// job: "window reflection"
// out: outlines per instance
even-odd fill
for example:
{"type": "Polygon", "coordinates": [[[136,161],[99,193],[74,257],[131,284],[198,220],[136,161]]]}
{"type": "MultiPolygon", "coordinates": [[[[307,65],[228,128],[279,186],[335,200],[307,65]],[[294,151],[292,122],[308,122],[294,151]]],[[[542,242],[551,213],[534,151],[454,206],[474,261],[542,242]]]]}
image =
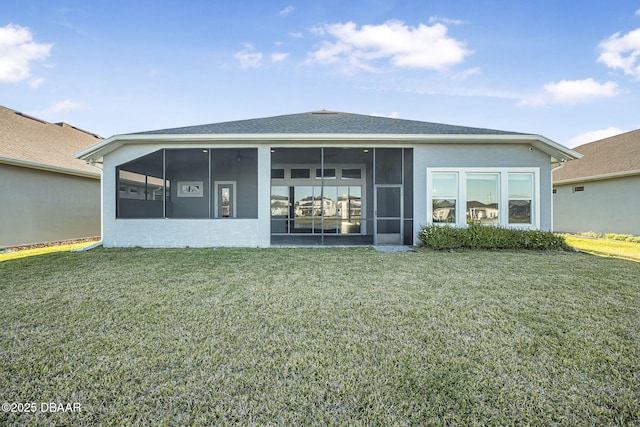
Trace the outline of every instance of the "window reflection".
{"type": "Polygon", "coordinates": [[[272,233],[286,233],[289,227],[289,187],[283,186],[273,186],[271,189],[271,206],[272,228],[272,233]]]}
{"type": "Polygon", "coordinates": [[[482,224],[499,224],[499,194],[498,190],[499,186],[499,173],[468,173],[467,178],[467,220],[481,223],[482,224]]]}
{"type": "Polygon", "coordinates": [[[338,188],[335,186],[325,186],[323,196],[323,228],[325,233],[337,233],[338,206],[337,199],[338,188]]]}
{"type": "Polygon", "coordinates": [[[532,214],[531,210],[532,204],[531,200],[509,200],[509,223],[518,224],[530,224],[531,222],[532,214]]]}
{"type": "Polygon", "coordinates": [[[432,176],[432,221],[435,223],[454,223],[456,219],[457,181],[457,173],[434,173],[432,176]]]}
{"type": "Polygon", "coordinates": [[[271,186],[271,207],[272,233],[316,233],[357,234],[361,233],[362,209],[362,186],[271,186]],[[292,207],[289,194],[293,194],[292,207]]]}
{"type": "Polygon", "coordinates": [[[338,187],[338,198],[336,215],[338,219],[338,232],[342,234],[355,234],[360,233],[361,229],[362,206],[361,199],[361,186],[338,187]]]}
{"type": "Polygon", "coordinates": [[[509,173],[508,179],[509,217],[509,223],[516,224],[530,224],[532,220],[533,181],[533,174],[529,173],[509,173]]]}
{"type": "Polygon", "coordinates": [[[299,233],[309,233],[312,231],[314,211],[313,187],[309,186],[296,186],[294,189],[294,232],[299,233]]]}

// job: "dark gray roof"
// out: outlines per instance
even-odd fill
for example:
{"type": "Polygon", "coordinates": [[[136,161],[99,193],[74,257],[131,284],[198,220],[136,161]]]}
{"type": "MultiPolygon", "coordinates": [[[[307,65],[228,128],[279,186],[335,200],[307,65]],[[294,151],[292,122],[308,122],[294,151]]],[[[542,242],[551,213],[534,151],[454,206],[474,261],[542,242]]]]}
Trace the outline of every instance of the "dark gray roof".
{"type": "Polygon", "coordinates": [[[314,112],[226,122],[151,131],[137,133],[134,135],[176,134],[408,134],[440,134],[463,135],[521,135],[521,133],[417,121],[329,111],[323,110],[314,112]]]}

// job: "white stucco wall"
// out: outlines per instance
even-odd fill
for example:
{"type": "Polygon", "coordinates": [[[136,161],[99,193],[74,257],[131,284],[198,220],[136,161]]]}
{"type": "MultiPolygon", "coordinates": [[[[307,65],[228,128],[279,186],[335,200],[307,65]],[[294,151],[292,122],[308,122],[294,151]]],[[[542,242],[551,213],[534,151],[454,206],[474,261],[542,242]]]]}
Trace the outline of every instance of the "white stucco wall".
{"type": "Polygon", "coordinates": [[[574,233],[581,232],[614,233],[640,235],[640,175],[596,181],[580,182],[563,185],[555,185],[556,193],[553,198],[554,204],[554,230],[560,232],[567,232],[574,233]],[[572,191],[575,186],[584,186],[584,191],[576,192],[572,191]]]}

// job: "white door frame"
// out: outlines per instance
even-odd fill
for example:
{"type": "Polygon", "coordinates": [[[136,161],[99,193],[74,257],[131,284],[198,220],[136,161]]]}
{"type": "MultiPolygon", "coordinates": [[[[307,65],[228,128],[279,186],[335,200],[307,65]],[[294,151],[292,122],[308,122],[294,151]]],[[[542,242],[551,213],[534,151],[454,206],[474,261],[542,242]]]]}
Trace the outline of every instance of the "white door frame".
{"type": "Polygon", "coordinates": [[[237,214],[236,205],[237,196],[236,191],[236,181],[215,181],[214,186],[214,218],[222,218],[219,213],[220,202],[219,197],[219,187],[231,187],[231,213],[230,218],[235,218],[237,214]]]}

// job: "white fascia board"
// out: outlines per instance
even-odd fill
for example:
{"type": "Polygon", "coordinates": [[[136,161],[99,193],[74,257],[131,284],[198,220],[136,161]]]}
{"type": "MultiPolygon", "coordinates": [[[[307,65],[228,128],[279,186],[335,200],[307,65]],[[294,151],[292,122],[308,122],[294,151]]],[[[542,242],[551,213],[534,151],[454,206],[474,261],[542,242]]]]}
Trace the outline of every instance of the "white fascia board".
{"type": "Polygon", "coordinates": [[[50,165],[43,164],[21,160],[2,157],[0,157],[0,163],[9,165],[14,166],[22,167],[50,172],[60,173],[68,175],[78,176],[83,177],[96,179],[100,179],[100,175],[97,173],[90,173],[72,169],[50,165]]]}
{"type": "Polygon", "coordinates": [[[402,142],[418,144],[424,143],[525,143],[534,146],[549,155],[554,161],[563,161],[581,158],[581,154],[545,138],[539,135],[529,135],[521,134],[513,135],[415,134],[310,134],[305,133],[297,134],[286,133],[278,134],[154,134],[116,135],[102,141],[95,145],[75,154],[76,158],[91,161],[102,162],[102,156],[126,144],[196,143],[215,142],[265,144],[290,144],[298,142],[321,142],[328,145],[347,142],[352,144],[361,143],[367,145],[381,145],[387,143],[393,144],[402,142]]]}
{"type": "Polygon", "coordinates": [[[613,179],[640,175],[640,169],[635,170],[596,175],[584,177],[575,178],[556,181],[553,182],[553,185],[567,185],[585,182],[599,181],[602,180],[613,179]]]}

